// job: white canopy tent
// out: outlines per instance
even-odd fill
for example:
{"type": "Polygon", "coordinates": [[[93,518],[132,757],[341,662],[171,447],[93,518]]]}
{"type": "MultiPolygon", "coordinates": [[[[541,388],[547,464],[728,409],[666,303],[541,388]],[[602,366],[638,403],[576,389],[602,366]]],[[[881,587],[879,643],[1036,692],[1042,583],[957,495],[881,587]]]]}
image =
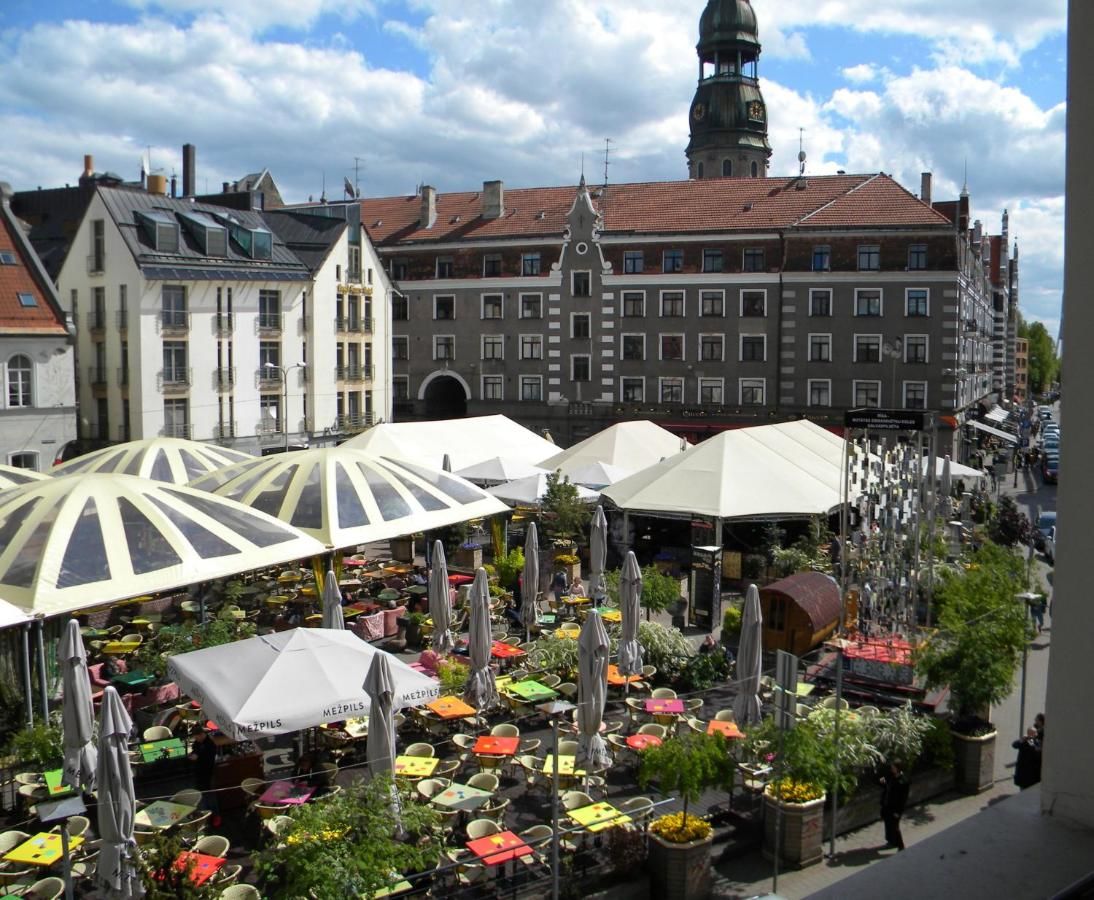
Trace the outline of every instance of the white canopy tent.
{"type": "Polygon", "coordinates": [[[517,479],[546,473],[545,469],[528,463],[523,460],[501,457],[494,457],[458,470],[455,474],[477,484],[494,485],[511,481],[517,479]]]}
{"type": "Polygon", "coordinates": [[[586,466],[597,463],[607,464],[631,474],[655,464],[667,457],[673,456],[690,446],[686,441],[648,420],[636,420],[615,424],[561,452],[554,448],[552,455],[539,462],[542,467],[553,471],[559,470],[576,482],[574,472],[586,466]]]}
{"type": "MultiPolygon", "coordinates": [[[[987,477],[987,473],[979,469],[973,468],[966,465],[950,461],[950,477],[955,480],[962,479],[966,480],[973,479],[978,479],[987,477]]],[[[935,465],[935,478],[941,480],[945,463],[945,459],[941,457],[934,457],[935,465]]],[[[924,460],[924,470],[928,465],[924,460]]]]}
{"type": "Polygon", "coordinates": [[[232,449],[196,441],[167,437],[153,437],[112,446],[77,457],[53,469],[50,475],[61,476],[76,473],[115,473],[141,476],[152,480],[177,484],[185,484],[205,474],[236,463],[253,459],[251,455],[232,449]]]}
{"type": "MultiPolygon", "coordinates": [[[[511,503],[523,505],[536,505],[547,492],[547,473],[514,480],[494,487],[486,488],[487,492],[499,499],[511,503]]],[[[583,487],[575,485],[580,499],[592,502],[598,497],[598,493],[583,487]]]]}
{"type": "MultiPolygon", "coordinates": [[[[172,656],[168,661],[168,672],[184,694],[201,703],[204,714],[233,740],[284,734],[323,724],[368,715],[370,702],[362,684],[375,655],[384,653],[348,631],[299,628],[172,656]]],[[[388,660],[395,686],[394,709],[423,705],[439,696],[439,683],[388,653],[388,660]]]]}

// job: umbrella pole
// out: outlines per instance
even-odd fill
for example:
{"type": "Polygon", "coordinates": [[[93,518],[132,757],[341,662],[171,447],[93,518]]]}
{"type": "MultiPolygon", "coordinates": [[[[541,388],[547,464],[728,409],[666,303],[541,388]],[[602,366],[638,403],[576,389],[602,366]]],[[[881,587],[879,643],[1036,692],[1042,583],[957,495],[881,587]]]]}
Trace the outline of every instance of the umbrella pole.
{"type": "Polygon", "coordinates": [[[37,642],[39,661],[39,683],[42,706],[42,715],[44,721],[48,721],[49,708],[48,703],[45,653],[44,642],[44,620],[40,620],[38,624],[37,637],[37,642]]]}
{"type": "Polygon", "coordinates": [[[553,719],[554,751],[554,759],[552,783],[552,815],[553,835],[551,852],[552,862],[552,900],[559,900],[559,845],[560,841],[559,830],[559,813],[558,809],[559,795],[559,720],[557,714],[553,719]]]}
{"type": "Polygon", "coordinates": [[[26,708],[27,726],[32,726],[34,721],[31,668],[29,634],[32,625],[28,622],[24,624],[23,637],[24,681],[24,692],[26,708]]]}
{"type": "Polygon", "coordinates": [[[67,820],[62,821],[60,829],[61,833],[63,868],[64,894],[66,900],[73,900],[73,890],[69,838],[67,820]]]}

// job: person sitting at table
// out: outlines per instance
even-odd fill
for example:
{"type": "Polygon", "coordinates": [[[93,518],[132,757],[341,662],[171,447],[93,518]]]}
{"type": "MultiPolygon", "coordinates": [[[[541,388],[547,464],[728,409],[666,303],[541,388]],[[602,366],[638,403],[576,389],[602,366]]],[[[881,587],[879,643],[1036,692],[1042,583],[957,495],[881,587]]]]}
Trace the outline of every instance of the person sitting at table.
{"type": "Polygon", "coordinates": [[[410,577],[410,581],[412,585],[427,586],[428,584],[428,578],[425,570],[421,567],[415,567],[415,570],[410,577]]]}
{"type": "Polygon", "coordinates": [[[506,605],[504,609],[504,614],[512,626],[519,630],[525,627],[520,614],[520,608],[521,604],[515,592],[512,597],[506,605]]]}
{"type": "Polygon", "coordinates": [[[585,598],[587,596],[585,587],[580,576],[581,575],[575,575],[574,579],[569,589],[569,593],[571,597],[585,598]]]}

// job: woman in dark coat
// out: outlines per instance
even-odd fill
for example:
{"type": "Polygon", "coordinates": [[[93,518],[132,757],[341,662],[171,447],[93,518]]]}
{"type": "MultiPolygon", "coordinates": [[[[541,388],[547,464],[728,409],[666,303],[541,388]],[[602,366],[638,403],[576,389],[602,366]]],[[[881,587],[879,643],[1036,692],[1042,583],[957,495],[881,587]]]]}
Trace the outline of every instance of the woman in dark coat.
{"type": "Polygon", "coordinates": [[[1041,742],[1036,729],[1031,727],[1024,738],[1014,741],[1012,745],[1018,752],[1013,778],[1014,782],[1019,788],[1023,789],[1038,783],[1041,779],[1041,767],[1042,749],[1041,742]]]}

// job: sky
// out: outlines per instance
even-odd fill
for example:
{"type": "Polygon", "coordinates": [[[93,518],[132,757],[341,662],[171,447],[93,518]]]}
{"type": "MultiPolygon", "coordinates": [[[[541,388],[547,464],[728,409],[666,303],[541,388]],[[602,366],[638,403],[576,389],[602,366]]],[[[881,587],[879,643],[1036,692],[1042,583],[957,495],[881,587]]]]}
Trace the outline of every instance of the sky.
{"type": "MultiPolygon", "coordinates": [[[[591,183],[604,178],[605,139],[611,138],[608,177],[613,182],[685,179],[688,113],[699,70],[694,48],[704,0],[64,0],[3,0],[0,4],[0,178],[19,190],[77,182],[87,152],[97,168],[136,180],[145,151],[155,171],[181,172],[181,144],[197,146],[197,190],[210,193],[250,172],[269,167],[287,202],[343,197],[343,179],[359,183],[362,196],[412,194],[421,182],[446,191],[474,189],[495,178],[512,187],[576,184],[583,168],[591,183]]],[[[884,171],[917,193],[922,171],[934,172],[934,199],[954,199],[967,179],[973,216],[996,234],[1005,208],[1020,249],[1022,314],[1058,331],[1063,260],[1066,0],[753,0],[763,49],[758,68],[768,109],[773,175],[795,174],[800,140],[809,174],[884,171]]]]}

